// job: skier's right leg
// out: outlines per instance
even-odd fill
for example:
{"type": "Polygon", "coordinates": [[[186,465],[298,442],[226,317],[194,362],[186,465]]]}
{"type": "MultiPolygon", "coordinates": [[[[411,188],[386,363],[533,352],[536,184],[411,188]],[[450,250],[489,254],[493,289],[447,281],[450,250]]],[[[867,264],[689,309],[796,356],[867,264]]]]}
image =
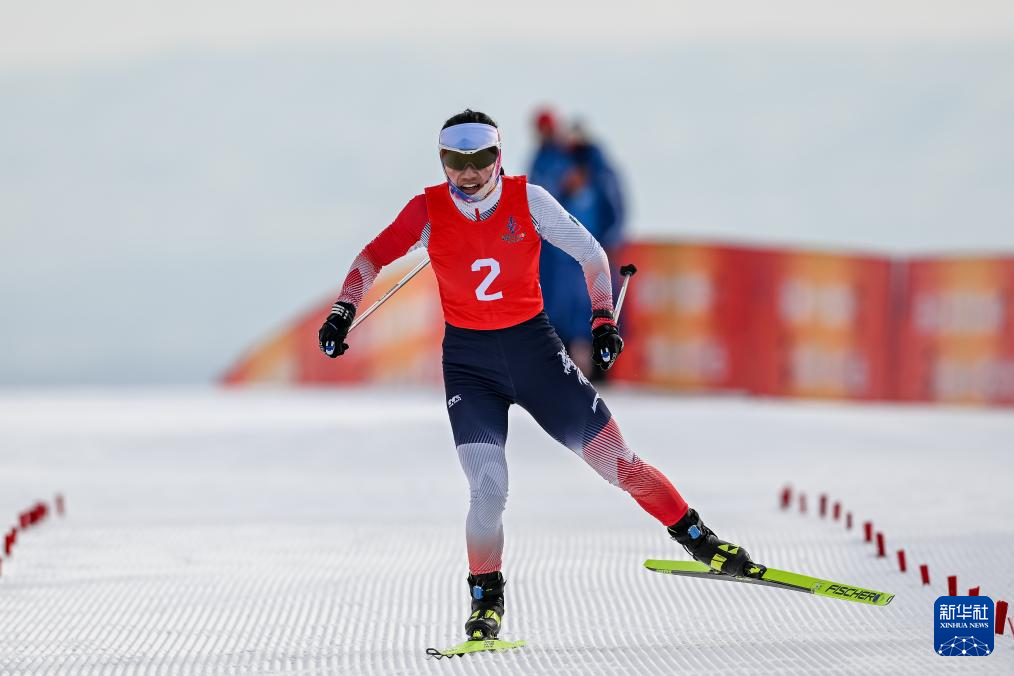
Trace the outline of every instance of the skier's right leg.
{"type": "Polygon", "coordinates": [[[470,503],[466,526],[466,536],[470,573],[467,581],[471,600],[471,614],[465,624],[466,635],[473,639],[495,638],[499,633],[504,611],[504,580],[501,572],[503,544],[502,514],[506,505],[508,481],[504,445],[491,443],[465,443],[457,446],[458,454],[470,486],[470,503]]]}
{"type": "Polygon", "coordinates": [[[501,567],[503,546],[502,514],[506,506],[508,477],[504,446],[488,443],[466,443],[457,446],[458,456],[469,483],[470,495],[469,509],[466,524],[466,539],[470,572],[477,575],[499,571],[501,567]]]}
{"type": "Polygon", "coordinates": [[[504,445],[507,431],[507,411],[510,402],[490,391],[451,379],[448,399],[449,411],[459,459],[469,484],[469,507],[466,523],[466,541],[470,575],[467,580],[471,599],[471,614],[465,624],[466,635],[474,639],[495,638],[499,633],[504,611],[504,580],[501,573],[504,538],[502,522],[508,492],[508,476],[504,445]]]}
{"type": "Polygon", "coordinates": [[[497,344],[491,341],[490,333],[446,327],[443,368],[449,416],[459,460],[468,481],[470,498],[466,527],[466,541],[469,565],[468,587],[471,600],[471,613],[465,625],[466,634],[473,639],[495,638],[499,633],[504,611],[504,581],[501,571],[504,538],[502,520],[507,498],[508,478],[505,450],[507,431],[507,411],[513,401],[509,378],[504,369],[497,344]]]}

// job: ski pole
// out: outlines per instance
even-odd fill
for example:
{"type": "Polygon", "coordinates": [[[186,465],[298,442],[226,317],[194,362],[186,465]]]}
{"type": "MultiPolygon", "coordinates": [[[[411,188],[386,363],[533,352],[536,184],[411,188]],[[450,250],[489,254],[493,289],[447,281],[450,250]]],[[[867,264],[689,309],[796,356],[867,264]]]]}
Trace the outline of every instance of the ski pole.
{"type": "MultiPolygon", "coordinates": [[[[620,273],[624,278],[623,284],[617,299],[613,315],[613,323],[618,323],[619,318],[630,279],[637,271],[636,267],[632,264],[627,264],[620,267],[620,273]]],[[[611,363],[615,355],[612,355],[609,348],[602,348],[600,351],[600,358],[603,363],[611,363]]],[[[602,368],[608,368],[608,365],[602,368]]]]}
{"type": "Polygon", "coordinates": [[[406,284],[419,272],[430,263],[430,259],[427,257],[418,264],[411,270],[389,290],[369,307],[369,308],[353,321],[349,329],[349,333],[354,329],[371,314],[375,311],[401,288],[406,284]]]}
{"type": "Polygon", "coordinates": [[[620,314],[626,293],[630,279],[637,271],[635,264],[628,264],[620,267],[620,275],[624,277],[624,280],[617,301],[614,314],[614,321],[618,322],[620,314]]]}

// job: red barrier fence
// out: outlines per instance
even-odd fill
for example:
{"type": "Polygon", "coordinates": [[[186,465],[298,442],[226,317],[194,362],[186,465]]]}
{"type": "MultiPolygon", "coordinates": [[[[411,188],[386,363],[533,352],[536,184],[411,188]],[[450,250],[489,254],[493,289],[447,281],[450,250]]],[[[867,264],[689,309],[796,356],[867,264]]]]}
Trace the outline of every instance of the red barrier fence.
{"type": "MultiPolygon", "coordinates": [[[[1014,258],[973,258],[893,260],[882,256],[839,254],[688,243],[638,242],[629,244],[613,263],[634,262],[638,267],[624,309],[625,352],[612,371],[614,379],[672,389],[739,391],[764,396],[1014,404],[1014,258]]],[[[354,382],[439,382],[442,320],[433,272],[427,269],[350,337],[351,350],[336,363],[319,355],[315,333],[330,307],[330,297],[240,360],[223,379],[229,384],[267,381],[301,383],[354,382]]],[[[364,308],[383,293],[411,264],[387,270],[364,301],[364,308]]]]}

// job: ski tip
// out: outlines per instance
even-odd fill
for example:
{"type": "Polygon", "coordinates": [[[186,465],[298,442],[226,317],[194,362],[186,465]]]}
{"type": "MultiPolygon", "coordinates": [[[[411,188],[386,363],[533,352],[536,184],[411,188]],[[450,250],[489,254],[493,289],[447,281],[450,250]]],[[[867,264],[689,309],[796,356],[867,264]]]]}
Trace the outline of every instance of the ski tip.
{"type": "Polygon", "coordinates": [[[715,572],[707,565],[696,561],[682,560],[669,560],[649,559],[644,561],[644,567],[650,570],[658,572],[715,572]]]}
{"type": "Polygon", "coordinates": [[[659,570],[663,570],[667,568],[667,564],[672,564],[672,561],[653,559],[648,559],[644,561],[643,566],[648,569],[656,571],[659,570]]]}

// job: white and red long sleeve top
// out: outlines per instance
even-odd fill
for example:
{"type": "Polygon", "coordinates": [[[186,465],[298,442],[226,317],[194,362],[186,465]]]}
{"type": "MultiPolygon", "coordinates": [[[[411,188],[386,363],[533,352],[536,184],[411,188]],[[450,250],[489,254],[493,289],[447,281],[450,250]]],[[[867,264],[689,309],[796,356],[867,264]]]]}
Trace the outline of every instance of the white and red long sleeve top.
{"type": "MultiPolygon", "coordinates": [[[[566,252],[580,264],[583,270],[593,310],[613,308],[611,282],[608,259],[602,247],[579,221],[572,216],[542,187],[532,184],[526,184],[528,204],[534,227],[542,239],[566,252]]],[[[412,251],[427,246],[430,233],[430,223],[425,196],[421,193],[411,199],[394,220],[360,252],[353,262],[343,284],[337,302],[346,302],[358,307],[383,267],[412,251]]],[[[486,220],[497,210],[503,190],[502,180],[489,196],[478,202],[468,203],[454,197],[453,202],[465,217],[473,221],[486,220]]],[[[608,321],[597,319],[596,324],[608,321]]]]}

